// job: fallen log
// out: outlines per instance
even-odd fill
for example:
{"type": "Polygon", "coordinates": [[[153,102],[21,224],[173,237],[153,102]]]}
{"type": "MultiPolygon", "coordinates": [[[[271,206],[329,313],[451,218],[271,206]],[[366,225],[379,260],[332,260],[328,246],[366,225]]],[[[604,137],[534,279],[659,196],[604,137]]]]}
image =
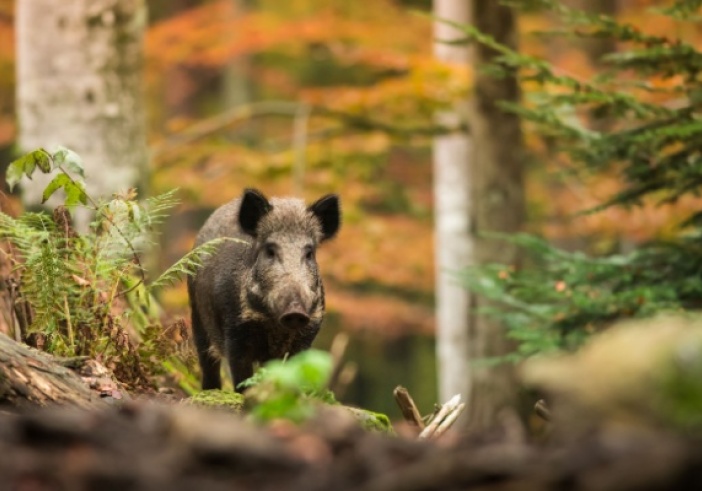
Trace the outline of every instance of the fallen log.
{"type": "Polygon", "coordinates": [[[0,404],[6,408],[22,409],[32,407],[40,407],[58,404],[86,408],[99,408],[108,405],[96,392],[92,391],[79,375],[65,366],[65,360],[61,360],[13,340],[0,332],[0,404]]]}

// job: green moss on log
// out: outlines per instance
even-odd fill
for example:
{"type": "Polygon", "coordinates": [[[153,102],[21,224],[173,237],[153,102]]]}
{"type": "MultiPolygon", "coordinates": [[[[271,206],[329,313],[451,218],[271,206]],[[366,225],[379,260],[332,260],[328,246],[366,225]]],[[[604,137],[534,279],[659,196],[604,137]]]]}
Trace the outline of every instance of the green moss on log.
{"type": "Polygon", "coordinates": [[[244,395],[232,391],[218,390],[205,390],[197,393],[185,400],[185,403],[190,405],[228,410],[237,413],[242,412],[244,404],[244,395]]]}
{"type": "Polygon", "coordinates": [[[391,435],[396,435],[389,419],[385,414],[348,406],[340,406],[350,412],[359,424],[367,431],[391,435]]]}

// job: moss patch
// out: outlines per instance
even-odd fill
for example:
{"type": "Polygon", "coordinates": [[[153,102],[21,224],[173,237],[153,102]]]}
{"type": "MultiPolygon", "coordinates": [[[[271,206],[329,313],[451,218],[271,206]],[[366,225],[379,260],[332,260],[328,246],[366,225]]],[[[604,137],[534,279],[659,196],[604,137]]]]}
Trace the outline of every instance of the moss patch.
{"type": "Polygon", "coordinates": [[[358,408],[346,406],[340,406],[349,411],[359,424],[367,431],[391,435],[396,435],[388,417],[384,414],[358,408]]]}
{"type": "Polygon", "coordinates": [[[242,412],[244,404],[244,396],[238,393],[232,391],[218,390],[209,390],[199,392],[184,401],[187,404],[195,406],[222,409],[237,413],[242,412]]]}

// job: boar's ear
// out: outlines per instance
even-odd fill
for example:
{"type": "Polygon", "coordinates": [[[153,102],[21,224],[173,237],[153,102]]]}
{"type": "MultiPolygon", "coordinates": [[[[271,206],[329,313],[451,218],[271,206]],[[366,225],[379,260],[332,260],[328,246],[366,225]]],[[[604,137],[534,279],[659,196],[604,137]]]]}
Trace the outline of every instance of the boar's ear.
{"type": "Polygon", "coordinates": [[[239,223],[241,230],[250,235],[256,236],[256,231],[259,221],[273,208],[263,194],[254,189],[246,189],[243,195],[239,212],[239,223]]]}
{"type": "Polygon", "coordinates": [[[340,209],[340,205],[338,196],[334,194],[330,194],[321,198],[310,206],[308,210],[319,219],[322,230],[322,241],[332,238],[339,230],[341,222],[340,209]]]}

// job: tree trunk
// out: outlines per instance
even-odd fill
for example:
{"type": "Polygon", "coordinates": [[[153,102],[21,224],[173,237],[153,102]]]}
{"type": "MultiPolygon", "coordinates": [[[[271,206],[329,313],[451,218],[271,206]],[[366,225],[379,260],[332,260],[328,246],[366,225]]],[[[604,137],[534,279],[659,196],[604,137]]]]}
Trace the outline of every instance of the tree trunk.
{"type": "MultiPolygon", "coordinates": [[[[524,219],[525,211],[522,166],[523,151],[521,127],[518,117],[501,109],[498,105],[500,101],[518,102],[520,95],[520,89],[514,73],[499,79],[483,71],[485,64],[492,62],[495,56],[494,50],[478,44],[472,49],[474,72],[474,93],[469,102],[469,125],[474,144],[472,150],[470,172],[471,194],[471,223],[474,252],[473,260],[476,265],[495,262],[514,264],[519,259],[515,246],[484,238],[482,234],[492,231],[510,233],[519,231],[524,219]]],[[[494,425],[503,409],[513,407],[516,401],[516,388],[512,365],[504,364],[494,367],[479,364],[472,366],[471,374],[472,384],[468,408],[469,424],[471,428],[480,429],[494,425]]],[[[500,324],[477,313],[486,304],[486,300],[474,295],[471,300],[469,329],[470,357],[473,362],[507,353],[511,348],[500,324]]],[[[517,25],[514,11],[498,2],[472,1],[472,21],[475,26],[501,43],[513,48],[517,47],[517,25]]]]}
{"type": "Polygon", "coordinates": [[[15,408],[22,408],[62,404],[85,408],[105,407],[106,403],[95,392],[91,391],[77,374],[58,363],[53,358],[46,354],[14,341],[0,332],[0,405],[15,408]]]}
{"type": "MultiPolygon", "coordinates": [[[[86,168],[88,192],[94,196],[105,195],[139,184],[144,185],[147,160],[144,109],[142,98],[142,40],[146,24],[146,5],[144,0],[72,0],[59,5],[53,0],[18,0],[16,24],[17,50],[17,95],[19,127],[18,142],[24,152],[40,147],[51,149],[59,144],[68,147],[82,156],[86,168]]],[[[45,180],[26,187],[24,197],[26,204],[36,205],[40,202],[45,180]]]]}
{"type": "MultiPolygon", "coordinates": [[[[223,109],[231,109],[251,102],[252,97],[253,87],[250,81],[250,60],[248,55],[241,55],[233,58],[223,67],[222,78],[222,101],[223,109]]],[[[255,5],[254,0],[228,0],[231,2],[230,17],[230,21],[234,22],[238,17],[243,16],[252,10],[255,5]]]]}
{"type": "MultiPolygon", "coordinates": [[[[469,333],[468,329],[470,298],[468,291],[456,281],[453,272],[469,265],[472,254],[470,211],[470,170],[472,146],[470,135],[457,133],[435,137],[433,147],[434,177],[435,239],[437,356],[440,401],[444,402],[457,393],[465,399],[470,392],[469,333]]],[[[437,59],[447,62],[467,64],[469,55],[467,46],[452,46],[441,42],[462,37],[459,31],[440,21],[434,23],[434,52],[437,59]]],[[[463,0],[434,0],[434,15],[439,19],[449,19],[456,22],[470,23],[469,4],[463,0]]],[[[465,104],[441,113],[437,116],[440,123],[450,125],[465,117],[465,104]]]]}

